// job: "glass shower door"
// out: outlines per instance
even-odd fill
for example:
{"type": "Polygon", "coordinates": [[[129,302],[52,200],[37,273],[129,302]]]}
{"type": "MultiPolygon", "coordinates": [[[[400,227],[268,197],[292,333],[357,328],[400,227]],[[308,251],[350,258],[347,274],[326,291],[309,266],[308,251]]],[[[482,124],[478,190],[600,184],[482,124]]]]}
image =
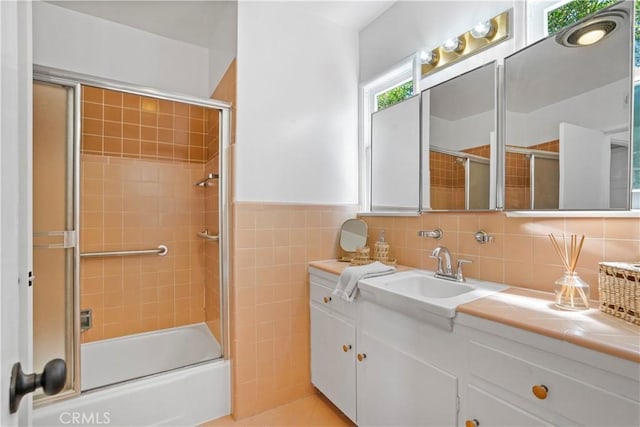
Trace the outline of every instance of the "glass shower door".
{"type": "Polygon", "coordinates": [[[34,396],[35,403],[67,397],[78,392],[77,364],[78,324],[76,293],[78,275],[76,185],[77,160],[74,122],[76,99],[76,87],[34,81],[33,90],[33,223],[34,237],[33,263],[34,273],[33,308],[33,331],[34,367],[39,371],[50,359],[59,358],[65,360],[67,368],[67,378],[63,392],[54,396],[45,396],[40,389],[34,396]]]}

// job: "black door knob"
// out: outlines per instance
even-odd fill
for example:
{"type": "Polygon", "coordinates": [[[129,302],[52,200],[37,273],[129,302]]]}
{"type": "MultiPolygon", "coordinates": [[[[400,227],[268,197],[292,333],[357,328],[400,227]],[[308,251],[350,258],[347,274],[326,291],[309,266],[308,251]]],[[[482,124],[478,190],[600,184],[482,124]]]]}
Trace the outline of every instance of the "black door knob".
{"type": "Polygon", "coordinates": [[[18,409],[21,400],[23,396],[34,391],[41,386],[46,395],[53,395],[58,393],[63,389],[66,382],[67,373],[65,360],[59,359],[53,359],[46,364],[43,370],[42,374],[25,374],[22,370],[20,362],[14,364],[12,370],[9,401],[10,405],[10,413],[15,413],[18,409]]]}

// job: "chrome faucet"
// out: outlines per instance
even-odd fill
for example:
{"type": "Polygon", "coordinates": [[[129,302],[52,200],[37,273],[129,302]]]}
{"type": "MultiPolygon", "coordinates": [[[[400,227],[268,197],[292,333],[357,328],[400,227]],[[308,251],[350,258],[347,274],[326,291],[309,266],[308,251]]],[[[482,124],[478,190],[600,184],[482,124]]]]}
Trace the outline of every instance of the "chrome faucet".
{"type": "Polygon", "coordinates": [[[454,274],[452,270],[450,250],[443,246],[438,246],[433,251],[430,257],[435,259],[438,261],[435,277],[458,282],[465,282],[462,265],[466,263],[470,263],[473,261],[462,259],[458,259],[457,266],[457,272],[454,274]]]}

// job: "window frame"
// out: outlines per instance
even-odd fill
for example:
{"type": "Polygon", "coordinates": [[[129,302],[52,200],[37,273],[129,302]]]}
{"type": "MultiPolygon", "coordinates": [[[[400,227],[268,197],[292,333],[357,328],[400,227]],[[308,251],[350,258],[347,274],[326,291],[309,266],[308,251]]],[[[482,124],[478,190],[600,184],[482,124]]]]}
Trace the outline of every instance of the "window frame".
{"type": "Polygon", "coordinates": [[[377,96],[382,93],[413,79],[413,91],[414,95],[419,92],[419,77],[415,76],[419,73],[417,54],[402,61],[390,70],[360,85],[359,109],[361,113],[359,119],[359,190],[360,212],[365,213],[371,212],[371,200],[370,196],[371,184],[371,114],[377,110],[377,96]]]}

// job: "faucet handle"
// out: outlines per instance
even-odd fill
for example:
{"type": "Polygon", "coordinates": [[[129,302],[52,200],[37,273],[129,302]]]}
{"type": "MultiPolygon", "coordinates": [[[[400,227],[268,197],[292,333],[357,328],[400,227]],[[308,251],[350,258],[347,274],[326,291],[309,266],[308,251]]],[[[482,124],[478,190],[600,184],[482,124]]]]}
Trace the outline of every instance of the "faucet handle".
{"type": "Polygon", "coordinates": [[[469,264],[473,262],[472,260],[460,259],[458,259],[457,263],[457,267],[456,280],[460,282],[464,282],[467,280],[464,278],[463,269],[463,264],[469,264]]]}

